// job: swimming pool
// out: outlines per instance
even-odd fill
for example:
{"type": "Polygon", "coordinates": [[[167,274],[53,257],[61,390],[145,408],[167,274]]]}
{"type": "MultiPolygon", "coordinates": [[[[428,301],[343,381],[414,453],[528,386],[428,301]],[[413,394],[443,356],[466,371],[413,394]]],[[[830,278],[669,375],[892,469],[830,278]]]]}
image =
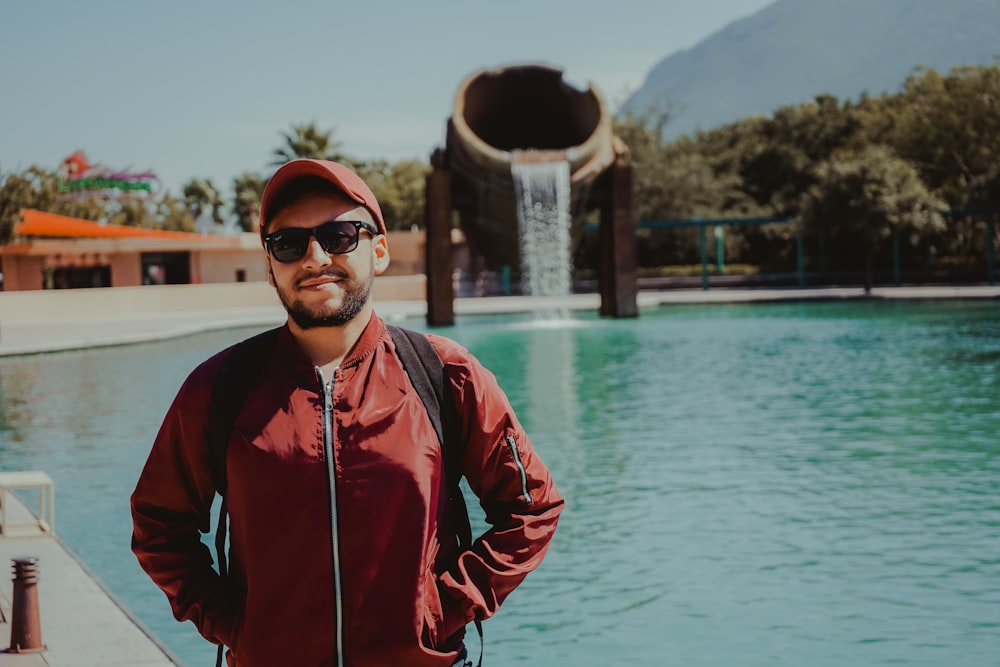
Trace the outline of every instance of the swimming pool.
{"type": "MultiPolygon", "coordinates": [[[[440,331],[468,346],[499,378],[568,503],[548,558],[486,625],[486,664],[604,665],[637,662],[660,665],[995,665],[1000,646],[1000,307],[997,301],[851,302],[801,304],[674,306],[644,312],[638,320],[605,320],[577,314],[571,324],[540,326],[511,316],[460,318],[458,326],[440,331]]],[[[141,345],[0,359],[0,462],[6,470],[43,468],[57,481],[57,521],[62,539],[174,652],[191,665],[213,663],[214,649],[170,616],[166,600],[141,572],[129,550],[128,498],[163,413],[186,373],[206,356],[252,331],[230,330],[141,345]]]]}

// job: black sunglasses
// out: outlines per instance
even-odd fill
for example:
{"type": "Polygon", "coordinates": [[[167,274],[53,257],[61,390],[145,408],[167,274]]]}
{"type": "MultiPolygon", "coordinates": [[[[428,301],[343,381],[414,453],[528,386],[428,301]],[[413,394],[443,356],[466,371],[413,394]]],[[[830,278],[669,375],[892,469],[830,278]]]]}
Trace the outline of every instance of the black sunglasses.
{"type": "Polygon", "coordinates": [[[374,238],[379,232],[369,223],[357,221],[342,221],[336,220],[326,222],[312,228],[302,228],[294,227],[286,228],[264,235],[264,246],[274,259],[282,263],[290,263],[300,261],[306,254],[313,235],[327,254],[345,254],[357,249],[361,229],[368,231],[374,238]]]}

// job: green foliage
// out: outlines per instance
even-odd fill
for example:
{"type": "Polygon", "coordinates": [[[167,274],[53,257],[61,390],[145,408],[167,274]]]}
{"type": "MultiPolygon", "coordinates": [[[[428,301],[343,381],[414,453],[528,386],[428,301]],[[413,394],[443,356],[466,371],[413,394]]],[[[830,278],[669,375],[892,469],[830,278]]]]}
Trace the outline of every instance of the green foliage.
{"type": "Polygon", "coordinates": [[[207,212],[216,224],[222,224],[223,220],[222,212],[224,201],[219,191],[209,179],[194,178],[187,182],[182,189],[185,206],[190,216],[196,221],[200,220],[207,212]]]}
{"type": "Polygon", "coordinates": [[[30,173],[16,174],[10,173],[0,174],[0,244],[8,243],[13,235],[13,228],[20,219],[20,211],[24,208],[39,208],[40,195],[37,191],[30,173]]]}
{"type": "Polygon", "coordinates": [[[242,231],[255,231],[259,228],[260,206],[265,183],[260,176],[251,172],[245,172],[233,180],[233,197],[232,208],[242,231]]]}
{"type": "Polygon", "coordinates": [[[33,209],[90,220],[100,220],[106,217],[105,203],[97,197],[75,197],[71,199],[64,199],[60,197],[57,174],[33,165],[26,170],[18,173],[0,173],[0,245],[11,242],[14,227],[21,219],[20,210],[25,209],[33,209]]]}
{"type": "Polygon", "coordinates": [[[153,212],[145,201],[133,199],[126,199],[117,204],[114,208],[118,209],[113,212],[109,210],[110,216],[108,220],[109,224],[116,224],[126,226],[142,228],[151,228],[155,227],[153,212]]]}
{"type": "Polygon", "coordinates": [[[895,232],[912,244],[918,243],[923,234],[944,230],[942,211],[946,205],[942,199],[928,190],[914,167],[897,156],[886,146],[874,145],[866,147],[853,156],[825,161],[817,169],[818,182],[804,195],[801,216],[802,225],[808,230],[836,235],[842,239],[854,240],[864,249],[867,290],[872,286],[872,259],[881,242],[895,232]]]}
{"type": "Polygon", "coordinates": [[[425,209],[425,182],[430,169],[429,165],[413,160],[390,164],[382,159],[357,166],[358,173],[366,181],[378,200],[388,230],[402,230],[424,227],[425,209]]]}
{"type": "Polygon", "coordinates": [[[301,158],[321,159],[346,162],[345,156],[339,152],[340,143],[332,139],[334,129],[322,130],[316,127],[315,123],[305,123],[298,125],[293,125],[290,132],[281,132],[284,144],[273,151],[273,165],[277,166],[294,159],[301,158]]]}
{"type": "Polygon", "coordinates": [[[900,94],[866,101],[869,141],[888,144],[904,159],[914,164],[929,187],[940,192],[952,207],[961,208],[987,205],[991,200],[995,206],[996,181],[1000,162],[1000,66],[955,68],[947,77],[932,70],[918,68],[907,80],[900,94]]]}
{"type": "MultiPolygon", "coordinates": [[[[945,77],[931,70],[917,69],[898,94],[861,98],[854,104],[824,94],[809,102],[781,108],[768,117],[753,117],[668,143],[662,139],[667,115],[625,116],[616,122],[616,133],[627,143],[636,174],[635,199],[637,221],[694,218],[734,218],[764,216],[802,217],[809,233],[822,229],[828,248],[866,248],[868,261],[891,229],[906,230],[905,248],[919,242],[924,256],[937,252],[968,252],[970,237],[982,238],[982,222],[955,217],[946,227],[938,211],[954,208],[1000,209],[1000,66],[958,68],[945,77]]],[[[727,226],[725,239],[727,260],[777,266],[787,265],[793,257],[793,225],[727,226]]],[[[689,229],[638,232],[641,265],[690,261],[697,251],[697,236],[689,229]]]]}
{"type": "Polygon", "coordinates": [[[190,214],[183,203],[168,193],[165,193],[157,204],[157,208],[156,215],[160,222],[161,227],[166,230],[188,232],[195,232],[195,220],[190,214]]]}

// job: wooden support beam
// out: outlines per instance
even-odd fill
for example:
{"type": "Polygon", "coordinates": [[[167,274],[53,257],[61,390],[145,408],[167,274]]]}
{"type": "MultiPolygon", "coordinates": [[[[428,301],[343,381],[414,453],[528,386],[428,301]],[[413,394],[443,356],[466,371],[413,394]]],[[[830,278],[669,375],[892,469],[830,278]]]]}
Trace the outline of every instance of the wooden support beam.
{"type": "Polygon", "coordinates": [[[601,259],[599,286],[601,298],[600,312],[601,316],[621,318],[638,316],[637,297],[637,266],[633,194],[633,167],[623,160],[617,160],[602,179],[607,190],[606,197],[602,197],[601,220],[599,232],[601,259]]]}
{"type": "Polygon", "coordinates": [[[432,159],[433,168],[426,178],[425,185],[426,200],[425,219],[425,265],[427,292],[427,322],[429,326],[449,326],[454,324],[454,300],[451,237],[451,172],[444,163],[443,151],[436,151],[432,159]]]}

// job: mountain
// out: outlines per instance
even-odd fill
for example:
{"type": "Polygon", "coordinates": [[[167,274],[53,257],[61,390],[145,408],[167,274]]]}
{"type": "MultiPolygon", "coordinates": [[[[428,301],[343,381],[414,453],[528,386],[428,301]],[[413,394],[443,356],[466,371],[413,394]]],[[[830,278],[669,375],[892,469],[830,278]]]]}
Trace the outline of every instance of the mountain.
{"type": "Polygon", "coordinates": [[[948,0],[779,0],[754,14],[732,23],[690,49],[669,55],[654,66],[643,85],[624,103],[622,109],[638,114],[651,108],[675,110],[664,132],[669,138],[713,128],[756,114],[768,115],[781,106],[801,103],[824,93],[843,99],[856,99],[863,93],[874,95],[897,92],[916,66],[924,66],[947,74],[955,66],[1000,64],[1000,0],[948,0]]]}

